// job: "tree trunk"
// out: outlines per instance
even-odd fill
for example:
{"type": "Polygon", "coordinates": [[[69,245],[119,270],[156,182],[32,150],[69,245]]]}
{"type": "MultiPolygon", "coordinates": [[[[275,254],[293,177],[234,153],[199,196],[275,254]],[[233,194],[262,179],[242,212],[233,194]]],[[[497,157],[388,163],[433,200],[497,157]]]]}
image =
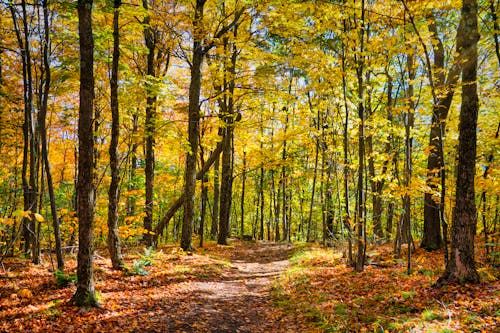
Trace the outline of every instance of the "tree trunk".
{"type": "MultiPolygon", "coordinates": [[[[186,197],[184,191],[179,197],[170,207],[162,218],[160,222],[156,227],[154,231],[153,240],[153,245],[157,246],[158,242],[158,238],[163,232],[163,231],[172,217],[174,216],[178,209],[180,209],[184,204],[186,197]]],[[[222,146],[219,142],[216,147],[207,160],[204,164],[202,169],[197,172],[196,177],[197,180],[201,180],[209,169],[220,157],[222,146]]]]}
{"type": "MultiPolygon", "coordinates": [[[[352,247],[352,231],[350,211],[349,181],[349,152],[348,148],[349,144],[349,115],[350,115],[348,103],[346,72],[346,46],[342,38],[342,52],[341,56],[343,100],[345,115],[343,133],[343,179],[344,201],[345,210],[343,220],[344,225],[347,231],[348,241],[348,248],[347,252],[349,266],[352,266],[354,263],[352,247]]],[[[343,21],[343,29],[346,34],[347,31],[347,23],[345,18],[343,21]]]]}
{"type": "Polygon", "coordinates": [[[48,102],[51,80],[50,57],[50,33],[48,0],[43,0],[44,26],[44,35],[43,58],[43,71],[45,75],[43,87],[43,93],[41,99],[42,100],[39,117],[39,121],[41,140],[42,157],[44,165],[47,181],[47,186],[49,194],[51,213],[53,222],[52,224],[54,231],[56,256],[58,269],[62,270],[64,267],[64,262],[62,252],[60,229],[57,212],[56,201],[50,165],[48,157],[48,146],[47,137],[46,118],[48,107],[48,102]]]}
{"type": "Polygon", "coordinates": [[[410,274],[411,268],[411,245],[412,241],[411,232],[411,198],[410,194],[411,192],[412,170],[412,157],[413,149],[412,132],[414,124],[414,114],[415,110],[414,95],[414,89],[413,82],[415,78],[414,59],[412,54],[408,54],[407,57],[408,83],[407,100],[408,98],[408,110],[405,123],[405,150],[404,173],[404,186],[406,191],[402,199],[404,213],[403,214],[403,222],[402,223],[406,232],[406,238],[408,246],[407,259],[407,273],[410,274]]]}
{"type": "Polygon", "coordinates": [[[246,175],[246,167],[247,169],[246,160],[246,153],[244,150],[243,155],[243,160],[242,181],[241,199],[240,204],[241,215],[240,228],[240,236],[244,236],[244,230],[245,222],[244,224],[245,218],[245,195],[246,175]]]}
{"type": "Polygon", "coordinates": [[[355,268],[357,272],[363,271],[365,259],[365,239],[366,225],[365,208],[366,202],[364,184],[365,160],[365,113],[364,96],[365,86],[363,81],[364,61],[364,49],[365,23],[364,19],[365,15],[364,0],[361,1],[361,25],[359,33],[360,48],[359,49],[360,53],[358,56],[356,72],[357,72],[358,88],[358,116],[359,120],[358,131],[358,175],[356,208],[357,232],[357,255],[355,268]]]}
{"type": "Polygon", "coordinates": [[[208,177],[204,176],[202,180],[201,202],[200,222],[199,233],[199,245],[201,249],[203,247],[204,237],[204,232],[206,216],[208,197],[208,189],[207,185],[208,181],[208,177]]]}
{"type": "Polygon", "coordinates": [[[93,151],[93,129],[92,125],[94,90],[94,83],[93,56],[94,46],[92,30],[92,0],[79,0],[78,4],[80,59],[80,100],[78,130],[79,145],[78,168],[78,183],[77,187],[78,199],[78,207],[79,243],[77,277],[77,289],[71,300],[74,304],[81,307],[89,307],[99,305],[95,294],[94,277],[94,195],[93,172],[94,168],[93,151]]]}
{"type": "MultiPolygon", "coordinates": [[[[212,221],[211,230],[211,238],[214,239],[218,236],[219,215],[220,190],[220,185],[219,172],[220,168],[219,166],[220,162],[220,158],[218,155],[214,163],[214,180],[213,201],[212,216],[211,223],[212,221]]],[[[222,149],[222,144],[221,147],[222,149]]]]}
{"type": "MultiPolygon", "coordinates": [[[[13,4],[8,4],[11,14],[20,52],[22,64],[23,92],[24,112],[23,135],[22,183],[23,191],[24,211],[30,211],[35,212],[37,208],[36,190],[35,163],[35,155],[34,148],[36,147],[34,140],[33,106],[33,88],[31,56],[30,35],[28,29],[28,22],[26,4],[26,0],[21,1],[23,32],[19,26],[17,20],[17,14],[13,4]]],[[[33,247],[35,240],[35,224],[33,218],[23,218],[22,225],[23,229],[24,251],[25,255],[30,256],[33,254],[33,247]]]]}
{"type": "Polygon", "coordinates": [[[436,284],[440,285],[450,282],[464,282],[479,283],[479,276],[476,270],[474,256],[474,238],[476,231],[477,215],[475,203],[475,194],[474,185],[476,154],[478,106],[477,81],[477,66],[478,56],[477,45],[479,38],[477,22],[477,13],[478,9],[477,0],[463,0],[460,23],[457,35],[457,51],[464,59],[462,70],[462,102],[460,114],[456,195],[451,234],[451,255],[445,272],[436,284]]]}
{"type": "Polygon", "coordinates": [[[433,43],[434,65],[434,78],[430,68],[432,64],[428,64],[428,74],[432,83],[431,88],[434,96],[432,121],[431,125],[429,143],[429,154],[427,164],[427,175],[426,184],[431,190],[424,195],[424,232],[422,241],[420,246],[425,249],[430,251],[442,248],[443,244],[442,237],[440,229],[443,222],[445,196],[446,192],[445,183],[444,154],[443,148],[444,142],[444,135],[447,117],[453,97],[456,83],[459,77],[460,59],[456,60],[456,63],[450,67],[447,78],[445,70],[445,56],[443,43],[439,37],[435,19],[432,15],[428,30],[431,34],[433,43]],[[440,183],[442,187],[438,197],[436,194],[440,183]],[[438,96],[437,93],[439,92],[445,92],[438,96]]]}
{"type": "Polygon", "coordinates": [[[188,140],[190,149],[186,155],[186,163],[184,179],[184,193],[185,197],[184,204],[184,212],[182,228],[181,247],[184,251],[193,250],[192,240],[192,236],[194,216],[194,202],[196,186],[196,164],[200,130],[199,126],[200,116],[200,108],[201,70],[204,53],[202,44],[203,36],[203,13],[206,0],[196,0],[196,4],[193,25],[193,55],[191,65],[191,80],[189,90],[188,123],[188,140]]]}
{"type": "MultiPolygon", "coordinates": [[[[264,179],[265,175],[263,165],[262,163],[260,168],[259,187],[259,192],[260,214],[260,223],[259,240],[263,240],[264,238],[264,210],[265,204],[264,183],[264,179]]],[[[261,142],[261,149],[263,149],[262,144],[261,142]]]]}
{"type": "Polygon", "coordinates": [[[232,200],[232,176],[233,172],[232,167],[232,154],[231,145],[233,133],[232,120],[227,119],[226,122],[226,127],[224,128],[224,132],[222,144],[223,148],[222,153],[222,174],[220,196],[220,214],[219,223],[218,244],[223,245],[227,245],[227,238],[229,237],[230,229],[230,212],[232,200]]]}
{"type": "Polygon", "coordinates": [[[120,238],[118,232],[118,213],[119,193],[120,173],[119,166],[118,147],[120,131],[119,100],[118,102],[118,70],[120,53],[119,46],[119,11],[121,4],[121,0],[114,0],[113,31],[113,44],[112,67],[110,86],[110,101],[112,118],[111,131],[111,139],[109,148],[109,152],[111,175],[111,181],[108,196],[109,200],[108,205],[108,247],[113,269],[121,269],[123,265],[120,242],[120,238]]]}
{"type": "MultiPolygon", "coordinates": [[[[129,192],[137,189],[136,181],[137,159],[137,153],[138,145],[135,141],[134,137],[137,135],[138,129],[138,115],[134,110],[134,114],[132,116],[132,132],[130,136],[131,137],[129,145],[130,153],[129,151],[130,158],[128,186],[127,189],[129,192]]],[[[127,216],[131,216],[135,215],[136,209],[136,200],[135,195],[130,195],[127,199],[127,216]]]]}
{"type": "MultiPolygon", "coordinates": [[[[224,123],[222,147],[222,163],[220,209],[219,231],[218,238],[218,244],[223,245],[227,245],[227,239],[230,234],[230,215],[232,200],[233,168],[233,146],[235,114],[234,98],[236,66],[237,58],[239,53],[235,43],[229,43],[229,38],[224,38],[224,49],[231,48],[231,56],[229,60],[224,59],[224,77],[223,88],[225,93],[223,98],[219,98],[219,103],[223,112],[222,117],[224,123]]],[[[236,23],[233,28],[233,36],[236,40],[238,26],[236,23]]]]}
{"type": "MultiPolygon", "coordinates": [[[[144,33],[145,43],[148,50],[147,62],[146,93],[147,91],[145,130],[145,209],[144,226],[145,232],[143,236],[143,240],[148,247],[152,245],[152,233],[154,189],[154,165],[155,161],[154,150],[155,123],[156,115],[156,105],[157,95],[151,81],[156,75],[154,64],[156,44],[156,36],[150,25],[151,18],[148,13],[144,20],[144,33]]],[[[143,0],[143,8],[147,11],[149,8],[148,0],[143,0]]],[[[196,161],[196,152],[194,158],[196,161]]]]}

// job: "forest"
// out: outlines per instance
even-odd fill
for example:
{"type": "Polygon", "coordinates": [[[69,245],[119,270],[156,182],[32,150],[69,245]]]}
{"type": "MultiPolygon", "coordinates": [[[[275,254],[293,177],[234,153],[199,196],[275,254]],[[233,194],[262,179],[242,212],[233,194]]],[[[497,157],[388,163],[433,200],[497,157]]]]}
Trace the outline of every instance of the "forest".
{"type": "Polygon", "coordinates": [[[500,328],[500,0],[125,0],[30,0],[0,1],[0,321],[0,331],[141,332],[492,332],[500,328]]]}

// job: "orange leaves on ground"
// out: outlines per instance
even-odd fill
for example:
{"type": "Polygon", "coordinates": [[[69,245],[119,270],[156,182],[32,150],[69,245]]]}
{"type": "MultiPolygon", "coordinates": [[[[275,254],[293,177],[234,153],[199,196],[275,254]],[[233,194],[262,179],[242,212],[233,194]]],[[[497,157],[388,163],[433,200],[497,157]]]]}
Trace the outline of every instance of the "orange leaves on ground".
{"type": "MultiPolygon", "coordinates": [[[[109,261],[104,258],[103,250],[97,250],[95,264],[96,287],[104,305],[101,309],[82,310],[68,303],[76,287],[71,284],[63,288],[57,287],[57,279],[50,271],[50,260],[45,256],[45,266],[39,267],[9,258],[5,262],[7,272],[0,276],[0,332],[201,332],[207,332],[217,329],[228,331],[249,331],[282,332],[282,329],[274,329],[274,324],[280,321],[280,314],[273,310],[268,297],[271,277],[266,276],[259,263],[276,260],[258,245],[241,245],[221,247],[209,242],[206,248],[188,255],[174,245],[149,254],[139,249],[130,249],[125,255],[127,267],[132,267],[135,261],[148,259],[153,263],[147,266],[148,275],[134,275],[131,268],[129,272],[111,270],[109,261]],[[245,270],[241,271],[232,261],[237,256],[245,270]]],[[[66,273],[72,274],[76,268],[75,257],[67,259],[66,273]]]]}
{"type": "MultiPolygon", "coordinates": [[[[406,275],[406,261],[393,257],[391,247],[379,247],[369,252],[369,263],[364,272],[356,273],[345,265],[345,261],[331,249],[312,248],[310,251],[304,250],[292,260],[293,266],[280,280],[275,289],[274,295],[276,302],[288,313],[288,317],[295,317],[324,332],[353,331],[366,332],[401,331],[436,332],[453,331],[473,332],[480,331],[492,332],[500,328],[500,284],[498,280],[492,279],[476,286],[465,286],[451,285],[436,290],[432,286],[440,275],[442,267],[442,253],[427,253],[420,249],[413,253],[412,267],[413,271],[411,275],[406,275]]],[[[499,272],[490,270],[489,274],[498,276],[499,272]]]]}

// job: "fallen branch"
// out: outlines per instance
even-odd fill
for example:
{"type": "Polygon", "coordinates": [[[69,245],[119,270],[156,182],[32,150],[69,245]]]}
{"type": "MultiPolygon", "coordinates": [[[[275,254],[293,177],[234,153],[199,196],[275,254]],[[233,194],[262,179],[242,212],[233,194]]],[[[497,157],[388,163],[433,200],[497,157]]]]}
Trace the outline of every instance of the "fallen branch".
{"type": "MultiPolygon", "coordinates": [[[[185,198],[184,191],[180,196],[172,205],[168,210],[154,230],[153,241],[154,246],[157,246],[158,242],[158,238],[160,234],[162,234],[169,221],[170,221],[177,211],[183,205],[185,198]]],[[[203,165],[201,169],[197,172],[196,177],[197,180],[201,180],[205,174],[210,168],[222,152],[222,143],[218,142],[215,148],[212,152],[207,160],[203,165]]]]}

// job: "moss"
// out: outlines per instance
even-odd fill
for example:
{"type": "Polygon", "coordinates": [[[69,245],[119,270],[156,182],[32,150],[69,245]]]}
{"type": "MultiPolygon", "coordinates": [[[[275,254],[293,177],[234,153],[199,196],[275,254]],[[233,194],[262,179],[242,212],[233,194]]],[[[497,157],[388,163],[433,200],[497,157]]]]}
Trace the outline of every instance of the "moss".
{"type": "Polygon", "coordinates": [[[97,307],[99,308],[102,307],[102,303],[100,302],[99,295],[94,290],[90,291],[90,290],[83,289],[79,287],[73,296],[71,300],[72,304],[82,308],[86,308],[97,307]]]}

